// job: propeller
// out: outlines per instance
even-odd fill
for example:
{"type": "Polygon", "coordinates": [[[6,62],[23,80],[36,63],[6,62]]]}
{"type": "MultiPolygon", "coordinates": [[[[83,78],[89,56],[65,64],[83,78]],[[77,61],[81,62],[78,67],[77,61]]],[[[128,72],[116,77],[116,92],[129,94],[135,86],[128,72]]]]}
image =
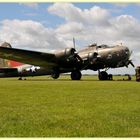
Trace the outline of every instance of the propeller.
{"type": "Polygon", "coordinates": [[[73,36],[73,44],[75,50],[75,38],[73,36]]]}
{"type": "Polygon", "coordinates": [[[73,45],[75,50],[73,56],[75,59],[76,57],[79,62],[83,62],[82,58],[78,55],[78,53],[75,48],[76,48],[75,45],[75,38],[73,36],[73,45]]]}
{"type": "Polygon", "coordinates": [[[132,67],[136,67],[135,66],[132,61],[133,60],[129,60],[129,63],[127,63],[132,65],[132,67]]]}
{"type": "MultiPolygon", "coordinates": [[[[128,60],[128,66],[129,64],[133,67],[135,67],[135,66],[132,61],[133,60],[128,60]]],[[[132,55],[133,51],[131,50],[129,54],[129,57],[132,55]]]]}

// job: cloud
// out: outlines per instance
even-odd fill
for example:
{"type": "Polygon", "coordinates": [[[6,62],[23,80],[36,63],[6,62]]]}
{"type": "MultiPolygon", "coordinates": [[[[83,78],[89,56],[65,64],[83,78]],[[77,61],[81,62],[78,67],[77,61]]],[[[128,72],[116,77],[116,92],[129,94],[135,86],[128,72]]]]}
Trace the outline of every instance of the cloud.
{"type": "Polygon", "coordinates": [[[74,4],[68,3],[56,3],[54,4],[48,8],[48,10],[49,12],[65,19],[68,21],[76,21],[74,20],[78,21],[80,20],[81,22],[82,18],[82,17],[80,13],[81,13],[81,9],[78,8],[73,5],[74,4]]]}
{"type": "Polygon", "coordinates": [[[49,12],[63,18],[68,22],[82,22],[83,24],[87,24],[87,23],[92,25],[96,24],[103,25],[107,24],[107,19],[110,15],[108,11],[105,9],[101,8],[97,6],[92,7],[91,9],[87,9],[81,10],[81,9],[77,7],[72,4],[68,3],[56,3],[54,4],[48,8],[48,12],[49,12]]]}
{"type": "Polygon", "coordinates": [[[55,31],[57,34],[65,38],[66,39],[72,39],[74,35],[75,36],[76,36],[80,34],[81,33],[83,33],[81,32],[85,29],[84,28],[83,24],[75,22],[69,22],[69,23],[62,25],[59,26],[55,31]]]}
{"type": "Polygon", "coordinates": [[[41,24],[41,23],[30,20],[5,20],[1,22],[0,27],[0,42],[2,42],[6,41],[11,43],[14,47],[30,49],[45,50],[54,50],[57,48],[63,48],[67,46],[64,41],[60,41],[59,39],[53,30],[46,27],[41,24]]]}
{"type": "Polygon", "coordinates": [[[109,9],[102,8],[98,6],[94,6],[89,9],[81,9],[70,3],[54,3],[47,9],[49,13],[55,15],[60,18],[61,18],[65,21],[54,28],[50,28],[45,26],[39,22],[34,21],[30,20],[7,20],[1,21],[0,26],[0,41],[9,41],[15,47],[32,49],[36,49],[41,51],[44,50],[46,51],[51,50],[56,50],[64,48],[73,46],[72,42],[72,38],[75,36],[78,49],[82,49],[86,45],[93,43],[101,44],[114,45],[122,43],[127,46],[133,51],[132,58],[136,65],[140,65],[140,49],[139,45],[140,39],[140,21],[131,15],[125,14],[121,14],[117,16],[112,15],[111,10],[109,9]]]}

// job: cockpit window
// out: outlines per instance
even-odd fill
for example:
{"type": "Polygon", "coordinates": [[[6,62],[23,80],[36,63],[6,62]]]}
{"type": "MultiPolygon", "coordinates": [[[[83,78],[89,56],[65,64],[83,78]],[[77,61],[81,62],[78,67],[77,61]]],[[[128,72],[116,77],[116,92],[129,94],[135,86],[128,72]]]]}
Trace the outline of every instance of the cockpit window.
{"type": "Polygon", "coordinates": [[[98,45],[95,43],[90,45],[88,46],[90,47],[96,47],[98,45]]]}
{"type": "Polygon", "coordinates": [[[104,45],[97,46],[97,48],[111,48],[109,46],[102,44],[104,45]]]}
{"type": "Polygon", "coordinates": [[[99,45],[98,47],[96,43],[89,45],[89,47],[93,47],[100,48],[110,48],[110,46],[106,45],[102,44],[104,45],[99,45]]]}

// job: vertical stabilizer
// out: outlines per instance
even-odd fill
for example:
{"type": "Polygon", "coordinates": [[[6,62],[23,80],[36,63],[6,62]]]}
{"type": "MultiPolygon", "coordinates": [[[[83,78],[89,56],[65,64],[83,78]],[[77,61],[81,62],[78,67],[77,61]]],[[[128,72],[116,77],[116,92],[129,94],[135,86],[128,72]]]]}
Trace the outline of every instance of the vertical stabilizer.
{"type": "MultiPolygon", "coordinates": [[[[8,62],[9,60],[4,59],[0,58],[0,68],[3,67],[9,67],[8,62]]],[[[5,42],[1,44],[1,47],[12,48],[12,47],[9,43],[5,42]]]]}
{"type": "MultiPolygon", "coordinates": [[[[14,61],[4,59],[0,58],[0,68],[5,67],[11,67],[9,68],[17,67],[23,65],[22,63],[14,61]]],[[[11,44],[10,44],[6,42],[5,42],[1,44],[1,47],[12,48],[11,44]]]]}

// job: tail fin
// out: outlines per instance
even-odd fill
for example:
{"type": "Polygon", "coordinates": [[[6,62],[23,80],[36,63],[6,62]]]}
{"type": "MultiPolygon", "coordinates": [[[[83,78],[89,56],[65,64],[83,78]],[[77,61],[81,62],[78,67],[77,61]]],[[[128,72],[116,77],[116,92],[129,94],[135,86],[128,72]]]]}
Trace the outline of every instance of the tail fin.
{"type": "Polygon", "coordinates": [[[6,42],[5,42],[1,44],[2,47],[11,48],[12,48],[11,44],[10,44],[6,42]]]}
{"type": "MultiPolygon", "coordinates": [[[[8,62],[9,61],[1,58],[0,59],[0,67],[9,67],[8,62]]],[[[5,42],[1,44],[0,47],[12,48],[12,47],[9,43],[5,42]]]]}
{"type": "MultiPolygon", "coordinates": [[[[0,58],[0,67],[11,67],[9,68],[17,67],[23,65],[22,63],[14,61],[8,60],[7,60],[0,58]]],[[[12,48],[11,44],[6,42],[5,42],[0,45],[1,47],[12,48]]]]}

